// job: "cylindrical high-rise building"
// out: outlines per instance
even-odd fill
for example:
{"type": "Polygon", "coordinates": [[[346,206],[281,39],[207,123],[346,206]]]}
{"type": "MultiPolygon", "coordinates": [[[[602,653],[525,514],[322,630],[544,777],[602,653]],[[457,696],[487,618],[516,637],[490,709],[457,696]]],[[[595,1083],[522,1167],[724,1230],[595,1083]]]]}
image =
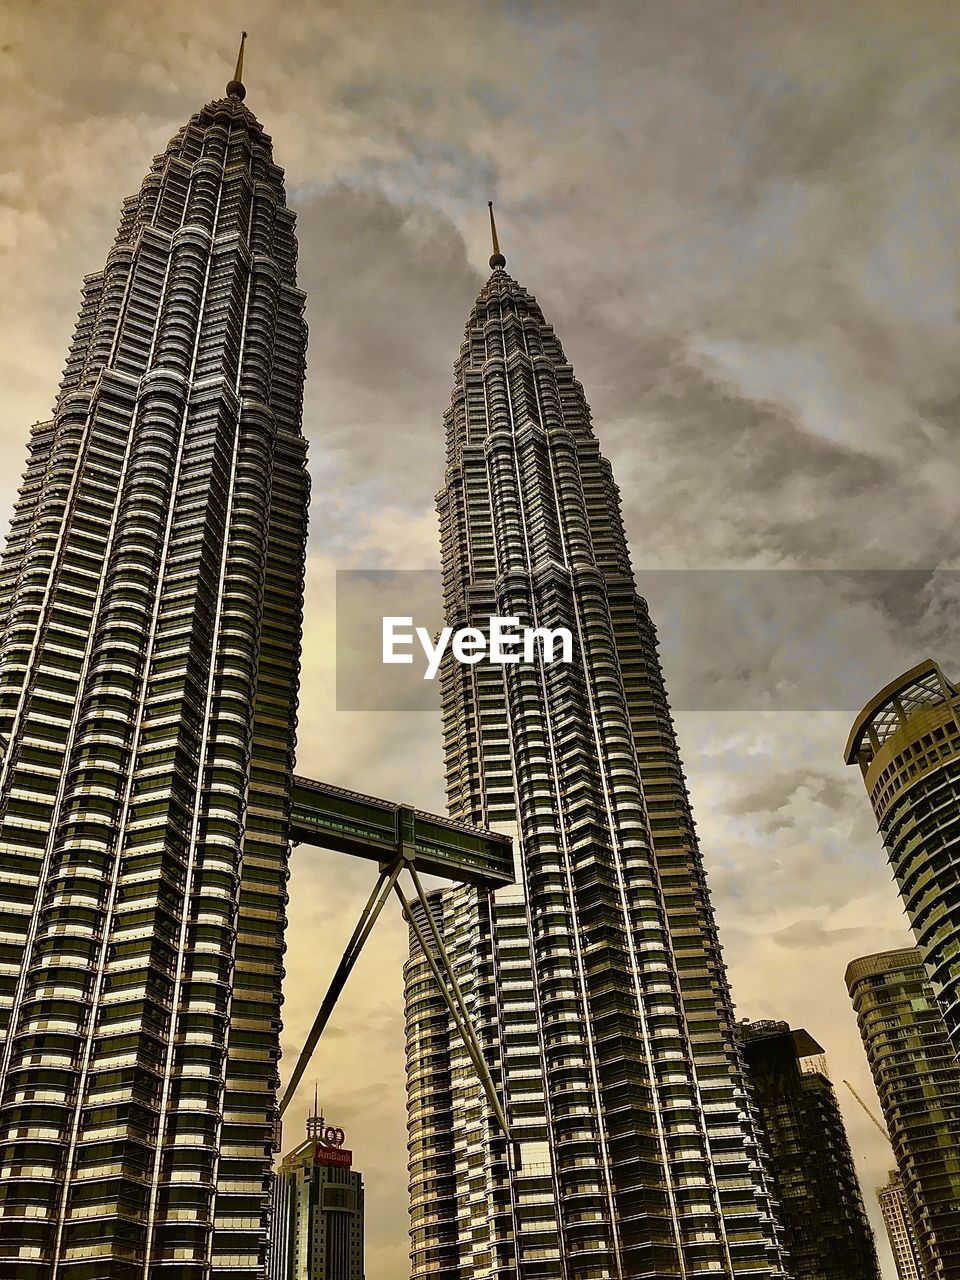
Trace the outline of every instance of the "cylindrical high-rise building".
{"type": "Polygon", "coordinates": [[[118,233],[103,270],[88,277],[53,419],[33,429],[28,464],[2,563],[0,615],[0,925],[3,959],[0,1079],[0,1272],[25,1279],[138,1280],[148,1277],[262,1277],[276,1105],[280,994],[308,488],[300,415],[306,339],[293,221],[269,138],[245,104],[239,70],[226,95],[195,114],[154,161],[138,193],[124,201],[118,233]]]}
{"type": "Polygon", "coordinates": [[[960,692],[929,658],[887,685],[862,710],[851,729],[845,752],[846,764],[859,764],[896,881],[956,1056],[960,1057],[960,692]]]}
{"type": "Polygon", "coordinates": [[[960,1157],[960,1073],[917,948],[878,953],[852,961],[845,972],[847,984],[905,1192],[925,1280],[960,1280],[960,1157]]]}
{"type": "Polygon", "coordinates": [[[490,616],[518,618],[521,625],[571,630],[573,661],[462,665],[449,657],[441,671],[448,799],[451,815],[514,835],[519,883],[490,897],[467,888],[444,891],[431,900],[501,1092],[518,1151],[508,1152],[422,960],[414,952],[407,967],[408,1100],[413,1276],[443,1280],[782,1276],[781,1249],[734,1030],[733,1012],[647,608],[635,589],[613,473],[599,452],[582,388],[537,303],[507,272],[496,244],[491,273],[468,320],[446,422],[446,469],[439,501],[447,625],[488,631],[490,616]]]}

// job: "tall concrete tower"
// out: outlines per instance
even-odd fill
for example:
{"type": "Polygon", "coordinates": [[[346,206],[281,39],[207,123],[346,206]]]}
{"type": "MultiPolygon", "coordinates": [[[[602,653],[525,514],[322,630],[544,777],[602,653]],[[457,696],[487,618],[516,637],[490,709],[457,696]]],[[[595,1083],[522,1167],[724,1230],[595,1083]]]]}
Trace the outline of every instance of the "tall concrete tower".
{"type": "Polygon", "coordinates": [[[569,629],[574,639],[573,662],[464,665],[448,658],[441,676],[450,815],[514,835],[519,884],[490,896],[465,888],[440,892],[430,900],[504,1100],[515,1145],[509,1147],[495,1124],[422,958],[413,953],[406,969],[409,1145],[413,1276],[447,1280],[782,1275],[781,1249],[734,1030],[733,1011],[657,654],[656,634],[633,578],[613,475],[599,451],[582,388],[534,298],[510,276],[495,237],[492,272],[469,315],[446,423],[446,469],[439,497],[446,623],[488,631],[490,616],[518,618],[521,625],[569,629]]]}
{"type": "Polygon", "coordinates": [[[276,1100],[280,994],[308,488],[301,411],[306,337],[293,222],[268,136],[244,102],[242,55],[225,95],[194,115],[152,164],[139,192],[124,201],[117,235],[103,269],[87,278],[53,418],[32,430],[27,468],[3,558],[0,607],[0,923],[4,975],[0,997],[0,1272],[21,1277],[132,1280],[149,1277],[262,1277],[276,1100]]]}
{"type": "Polygon", "coordinates": [[[344,1147],[344,1131],[327,1123],[315,1107],[307,1121],[306,1138],[283,1159],[276,1174],[268,1280],[364,1280],[364,1191],[362,1173],[353,1167],[353,1152],[344,1147]]]}

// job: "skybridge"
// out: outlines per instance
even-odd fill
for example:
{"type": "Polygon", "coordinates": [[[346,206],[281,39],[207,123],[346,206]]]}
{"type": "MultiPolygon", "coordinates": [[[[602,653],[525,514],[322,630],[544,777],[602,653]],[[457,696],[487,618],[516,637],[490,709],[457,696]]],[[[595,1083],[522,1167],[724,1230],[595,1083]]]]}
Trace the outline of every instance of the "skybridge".
{"type": "Polygon", "coordinates": [[[289,834],[292,842],[376,862],[380,874],[333,976],[280,1103],[281,1117],[295,1094],[340,995],[366,941],[391,892],[400,900],[402,912],[426,959],[504,1135],[511,1139],[507,1121],[444,943],[429,906],[420,877],[421,872],[453,884],[466,884],[490,893],[515,881],[511,837],[421,810],[298,776],[294,778],[289,834]],[[420,919],[400,887],[399,877],[405,870],[421,908],[420,919]]]}
{"type": "Polygon", "coordinates": [[[493,891],[515,881],[511,838],[487,830],[321,782],[295,776],[290,836],[294,843],[315,846],[385,864],[402,855],[421,872],[455,882],[470,884],[493,891]]]}

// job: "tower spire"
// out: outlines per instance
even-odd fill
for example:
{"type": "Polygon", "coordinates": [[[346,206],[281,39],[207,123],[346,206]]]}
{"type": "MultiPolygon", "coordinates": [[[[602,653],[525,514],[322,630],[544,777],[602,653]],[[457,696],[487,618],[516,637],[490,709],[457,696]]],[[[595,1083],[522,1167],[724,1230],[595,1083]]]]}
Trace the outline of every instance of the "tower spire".
{"type": "Polygon", "coordinates": [[[234,96],[242,100],[245,96],[245,88],[242,82],[244,51],[245,42],[247,37],[247,31],[242,31],[234,75],[233,79],[227,84],[226,92],[228,96],[234,96]]]}
{"type": "Polygon", "coordinates": [[[323,1119],[320,1114],[318,1096],[318,1084],[315,1080],[313,1107],[312,1112],[308,1115],[306,1125],[306,1132],[308,1139],[319,1140],[323,1129],[323,1119]]]}
{"type": "Polygon", "coordinates": [[[493,253],[489,260],[490,267],[494,269],[505,267],[506,263],[506,259],[500,250],[494,213],[493,202],[488,200],[488,205],[492,239],[493,253]]]}

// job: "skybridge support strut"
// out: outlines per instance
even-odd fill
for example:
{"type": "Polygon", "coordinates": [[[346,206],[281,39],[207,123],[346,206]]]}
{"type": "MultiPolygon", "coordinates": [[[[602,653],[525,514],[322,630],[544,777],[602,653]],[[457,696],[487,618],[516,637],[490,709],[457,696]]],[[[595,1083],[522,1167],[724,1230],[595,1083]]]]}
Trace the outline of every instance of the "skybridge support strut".
{"type": "Polygon", "coordinates": [[[497,1092],[447,950],[435,921],[418,875],[411,863],[409,870],[419,901],[423,908],[440,961],[439,965],[398,884],[393,887],[400,901],[404,915],[413,931],[436,981],[451,1017],[456,1025],[483,1087],[489,1103],[506,1140],[512,1145],[513,1139],[497,1092]],[[444,978],[444,974],[449,980],[449,990],[444,978]]]}
{"type": "MultiPolygon", "coordinates": [[[[279,1116],[283,1115],[293,1098],[352,969],[392,890],[401,902],[403,913],[425,956],[452,1019],[464,1043],[497,1122],[513,1149],[515,1167],[519,1167],[519,1155],[448,953],[434,919],[416,868],[454,884],[470,885],[489,893],[516,882],[516,869],[510,836],[297,775],[293,780],[290,843],[337,851],[378,863],[380,876],[341,958],[300,1054],[279,1106],[279,1116]],[[432,939],[429,943],[397,881],[404,866],[409,870],[416,896],[425,913],[432,939]]],[[[279,1127],[274,1139],[279,1147],[279,1127]]]]}
{"type": "Polygon", "coordinates": [[[513,1145],[513,1140],[504,1111],[446,947],[432,914],[424,889],[412,862],[401,855],[383,868],[337,967],[300,1054],[279,1106],[279,1114],[281,1118],[292,1100],[349,976],[391,892],[397,895],[404,917],[414,934],[433,975],[450,1015],[460,1035],[497,1122],[507,1142],[513,1145]],[[404,867],[408,869],[416,894],[425,914],[434,945],[430,945],[398,883],[399,876],[404,867]]]}
{"type": "Polygon", "coordinates": [[[280,1104],[279,1113],[281,1118],[294,1095],[348,978],[373,927],[393,889],[404,864],[403,857],[397,857],[393,862],[383,868],[343,954],[302,1049],[280,1104]]]}

